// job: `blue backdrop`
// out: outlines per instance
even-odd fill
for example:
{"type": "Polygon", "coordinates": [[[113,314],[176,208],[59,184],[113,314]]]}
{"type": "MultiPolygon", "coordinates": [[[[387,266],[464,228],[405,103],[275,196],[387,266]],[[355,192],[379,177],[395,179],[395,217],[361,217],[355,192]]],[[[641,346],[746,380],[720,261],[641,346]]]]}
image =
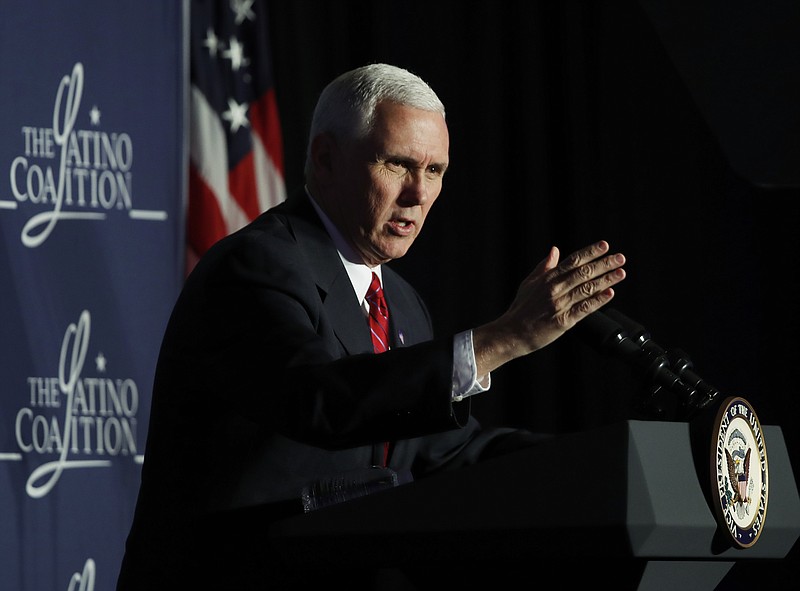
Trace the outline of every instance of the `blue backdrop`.
{"type": "Polygon", "coordinates": [[[0,12],[0,300],[0,588],[18,590],[113,589],[135,503],[146,434],[152,378],[161,337],[183,277],[186,150],[183,144],[186,78],[186,3],[152,0],[59,2],[41,0],[3,4],[0,12]]]}

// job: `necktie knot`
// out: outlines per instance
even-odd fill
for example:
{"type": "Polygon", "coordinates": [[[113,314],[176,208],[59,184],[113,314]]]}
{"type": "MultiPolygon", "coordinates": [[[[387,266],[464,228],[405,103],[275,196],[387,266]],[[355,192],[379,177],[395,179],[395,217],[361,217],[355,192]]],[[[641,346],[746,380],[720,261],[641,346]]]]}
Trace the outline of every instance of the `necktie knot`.
{"type": "Polygon", "coordinates": [[[374,350],[377,354],[389,350],[389,325],[388,310],[381,285],[377,274],[373,273],[371,283],[365,298],[369,305],[369,322],[374,350]]]}

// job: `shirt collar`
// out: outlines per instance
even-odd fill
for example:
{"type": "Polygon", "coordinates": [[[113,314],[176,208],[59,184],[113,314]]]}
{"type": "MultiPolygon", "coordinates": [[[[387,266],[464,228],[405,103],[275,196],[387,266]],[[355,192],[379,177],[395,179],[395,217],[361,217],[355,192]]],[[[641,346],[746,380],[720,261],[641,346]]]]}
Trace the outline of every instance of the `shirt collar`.
{"type": "Polygon", "coordinates": [[[332,240],[347,273],[359,303],[365,306],[365,297],[371,283],[373,271],[377,274],[382,284],[382,274],[381,265],[374,267],[369,267],[361,258],[344,238],[342,234],[318,204],[306,186],[306,192],[312,204],[323,223],[332,240]]]}

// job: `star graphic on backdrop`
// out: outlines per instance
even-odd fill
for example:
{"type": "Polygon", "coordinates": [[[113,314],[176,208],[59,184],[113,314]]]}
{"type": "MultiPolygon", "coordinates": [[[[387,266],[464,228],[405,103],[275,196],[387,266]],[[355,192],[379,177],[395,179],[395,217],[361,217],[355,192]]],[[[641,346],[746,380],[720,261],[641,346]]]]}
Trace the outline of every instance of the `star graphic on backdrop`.
{"type": "Polygon", "coordinates": [[[254,0],[231,0],[230,4],[231,8],[235,14],[235,23],[238,25],[242,23],[245,19],[255,21],[255,15],[252,8],[254,0]]]}
{"type": "Polygon", "coordinates": [[[240,127],[249,127],[249,122],[247,118],[247,109],[248,105],[246,103],[242,104],[237,103],[233,98],[228,98],[228,109],[224,112],[222,114],[223,119],[230,122],[232,132],[237,132],[240,127]]]}
{"type": "Polygon", "coordinates": [[[205,40],[203,44],[208,50],[210,55],[213,57],[217,57],[218,50],[220,47],[220,43],[219,39],[211,28],[208,27],[205,40]]]}
{"type": "Polygon", "coordinates": [[[99,109],[96,105],[93,105],[90,111],[90,121],[93,126],[99,126],[100,122],[101,113],[99,109]]]}
{"type": "Polygon", "coordinates": [[[102,352],[99,352],[95,359],[97,371],[101,373],[105,373],[107,361],[102,352]]]}
{"type": "Polygon", "coordinates": [[[232,37],[229,44],[229,49],[223,52],[223,56],[230,59],[232,68],[234,71],[238,71],[242,67],[249,65],[249,59],[244,56],[244,45],[239,42],[235,37],[232,37]]]}

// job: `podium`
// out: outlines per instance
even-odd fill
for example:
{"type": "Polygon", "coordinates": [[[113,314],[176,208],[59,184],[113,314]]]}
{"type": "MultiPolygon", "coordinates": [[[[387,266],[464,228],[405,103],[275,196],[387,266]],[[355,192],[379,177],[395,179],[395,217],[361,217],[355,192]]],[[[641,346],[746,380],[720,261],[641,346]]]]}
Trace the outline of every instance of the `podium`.
{"type": "Polygon", "coordinates": [[[293,568],[357,569],[364,566],[411,568],[425,571],[446,570],[445,581],[456,571],[469,573],[473,569],[488,579],[507,569],[534,575],[555,568],[566,581],[570,574],[607,582],[610,574],[618,579],[611,587],[644,590],[672,588],[714,589],[737,561],[784,559],[800,535],[800,498],[780,426],[763,426],[769,462],[769,500],[764,526],[756,543],[748,548],[734,547],[719,528],[707,493],[711,442],[704,449],[694,440],[687,422],[627,421],[584,432],[555,437],[536,446],[326,508],[276,521],[268,529],[269,552],[293,568]]]}

